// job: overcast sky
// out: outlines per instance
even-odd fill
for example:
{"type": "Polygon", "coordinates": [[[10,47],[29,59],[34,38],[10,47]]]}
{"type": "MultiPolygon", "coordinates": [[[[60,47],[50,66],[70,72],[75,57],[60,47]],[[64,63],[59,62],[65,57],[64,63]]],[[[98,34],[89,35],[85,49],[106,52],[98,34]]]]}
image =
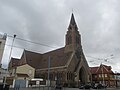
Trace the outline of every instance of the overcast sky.
{"type": "MultiPolygon", "coordinates": [[[[20,57],[21,53],[22,53],[23,49],[25,49],[41,53],[62,47],[64,47],[65,43],[65,36],[70,19],[72,11],[72,8],[74,14],[77,25],[78,25],[79,31],[82,37],[82,44],[84,52],[84,53],[89,64],[89,66],[93,66],[100,65],[101,63],[109,65],[111,65],[114,71],[120,71],[120,20],[119,15],[120,17],[120,0],[0,0],[0,32],[1,34],[6,33],[9,35],[13,36],[15,34],[18,36],[15,40],[14,46],[17,48],[13,48],[12,58],[13,57],[20,57]],[[23,41],[16,39],[18,38],[22,38],[28,40],[39,43],[51,46],[52,48],[44,46],[34,44],[23,41]],[[106,62],[103,60],[99,60],[98,58],[102,59],[111,58],[110,54],[111,56],[112,54],[114,58],[106,60],[110,62],[106,62]]],[[[4,67],[6,66],[9,61],[8,59],[9,57],[10,46],[6,45],[4,54],[2,62],[4,67]]],[[[8,37],[7,40],[6,44],[11,44],[13,38],[8,37]]]]}

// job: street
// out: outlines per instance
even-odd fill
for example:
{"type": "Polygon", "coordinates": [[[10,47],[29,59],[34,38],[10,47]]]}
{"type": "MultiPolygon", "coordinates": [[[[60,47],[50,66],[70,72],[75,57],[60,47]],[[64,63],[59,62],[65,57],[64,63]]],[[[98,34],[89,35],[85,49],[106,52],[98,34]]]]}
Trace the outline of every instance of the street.
{"type": "MultiPolygon", "coordinates": [[[[73,88],[64,88],[61,90],[120,90],[120,88],[112,88],[100,89],[85,89],[73,88]]],[[[48,88],[49,87],[42,87],[38,88],[21,88],[18,90],[48,90],[48,88]]],[[[50,88],[49,90],[55,90],[55,88],[50,88]]],[[[8,89],[11,90],[15,90],[12,88],[8,89]]],[[[58,90],[58,89],[57,88],[57,90],[58,90]]]]}

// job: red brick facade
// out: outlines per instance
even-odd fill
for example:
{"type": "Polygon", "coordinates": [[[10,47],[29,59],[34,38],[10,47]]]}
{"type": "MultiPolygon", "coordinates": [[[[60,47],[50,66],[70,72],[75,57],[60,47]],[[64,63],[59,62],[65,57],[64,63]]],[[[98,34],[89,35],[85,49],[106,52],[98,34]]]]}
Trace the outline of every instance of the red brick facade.
{"type": "Polygon", "coordinates": [[[113,71],[111,70],[111,66],[109,66],[101,64],[100,66],[96,67],[90,67],[91,77],[90,78],[92,82],[105,84],[106,85],[109,87],[113,87],[116,86],[116,83],[113,71]]]}

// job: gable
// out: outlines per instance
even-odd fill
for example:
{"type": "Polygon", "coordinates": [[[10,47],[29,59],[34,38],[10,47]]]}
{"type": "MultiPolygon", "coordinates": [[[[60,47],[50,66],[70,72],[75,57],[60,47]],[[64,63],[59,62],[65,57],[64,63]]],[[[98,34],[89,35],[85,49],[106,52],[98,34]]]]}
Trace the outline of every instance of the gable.
{"type": "Polygon", "coordinates": [[[26,63],[35,68],[37,68],[39,65],[40,62],[41,64],[42,54],[38,53],[25,50],[24,54],[25,54],[26,63]]]}
{"type": "Polygon", "coordinates": [[[96,73],[111,73],[112,71],[110,66],[108,66],[101,64],[99,68],[97,69],[96,73]]]}
{"type": "Polygon", "coordinates": [[[19,65],[19,59],[13,58],[11,58],[9,65],[9,69],[13,67],[15,67],[19,65]]]}
{"type": "Polygon", "coordinates": [[[33,79],[35,71],[35,70],[36,69],[27,64],[24,65],[18,66],[16,70],[16,73],[19,74],[26,74],[32,77],[33,79]]]}

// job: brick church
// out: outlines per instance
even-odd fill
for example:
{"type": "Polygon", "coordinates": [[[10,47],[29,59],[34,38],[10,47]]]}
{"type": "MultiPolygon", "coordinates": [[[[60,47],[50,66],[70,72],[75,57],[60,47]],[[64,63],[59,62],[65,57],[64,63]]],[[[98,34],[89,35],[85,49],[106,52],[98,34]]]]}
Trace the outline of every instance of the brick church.
{"type": "Polygon", "coordinates": [[[84,83],[89,82],[89,77],[90,73],[88,64],[84,55],[81,43],[81,36],[78,30],[78,29],[77,25],[75,21],[74,14],[72,13],[70,21],[68,28],[68,29],[65,40],[65,46],[61,48],[55,50],[42,54],[34,52],[28,51],[29,50],[24,50],[23,54],[20,60],[15,61],[15,59],[11,59],[9,68],[10,67],[18,66],[26,64],[28,64],[33,67],[35,68],[35,77],[38,78],[43,78],[45,80],[49,79],[48,78],[48,66],[50,67],[49,70],[49,77],[50,81],[56,81],[57,84],[61,84],[65,86],[70,86],[74,84],[76,85],[80,82],[84,83]]]}

